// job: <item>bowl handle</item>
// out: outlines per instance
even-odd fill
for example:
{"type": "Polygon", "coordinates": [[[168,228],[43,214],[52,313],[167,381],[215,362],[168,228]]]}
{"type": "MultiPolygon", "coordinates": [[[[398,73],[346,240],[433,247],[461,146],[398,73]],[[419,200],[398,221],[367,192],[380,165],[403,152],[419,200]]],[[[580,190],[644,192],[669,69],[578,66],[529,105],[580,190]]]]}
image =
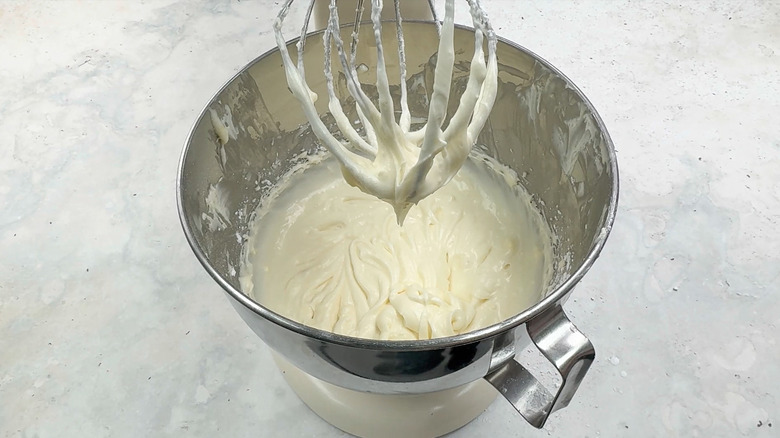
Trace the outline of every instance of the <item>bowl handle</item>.
{"type": "Polygon", "coordinates": [[[556,394],[552,395],[530,372],[514,359],[510,360],[499,368],[485,376],[486,380],[496,388],[533,427],[542,428],[551,413],[568,405],[595,357],[595,350],[590,341],[568,319],[560,305],[556,305],[525,324],[531,340],[545,357],[554,365],[562,378],[562,382],[556,394]]]}

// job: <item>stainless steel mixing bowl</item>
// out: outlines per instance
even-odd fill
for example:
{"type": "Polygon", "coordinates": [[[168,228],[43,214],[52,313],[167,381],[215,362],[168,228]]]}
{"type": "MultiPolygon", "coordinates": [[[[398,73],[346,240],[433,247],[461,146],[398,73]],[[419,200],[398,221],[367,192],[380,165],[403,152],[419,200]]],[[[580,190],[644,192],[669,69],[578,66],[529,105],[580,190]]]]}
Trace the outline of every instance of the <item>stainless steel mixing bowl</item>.
{"type": "MultiPolygon", "coordinates": [[[[499,390],[533,426],[541,427],[551,412],[567,405],[595,357],[593,346],[566,317],[561,306],[598,256],[611,229],[617,207],[618,177],[614,147],[599,115],[575,85],[550,64],[514,43],[500,39],[498,46],[499,94],[487,124],[478,141],[478,147],[515,170],[555,236],[553,280],[535,305],[500,323],[463,335],[423,341],[383,341],[353,338],[311,328],[274,313],[241,292],[238,279],[239,264],[250,218],[262,195],[290,168],[296,156],[319,149],[297,102],[288,90],[279,52],[274,48],[250,63],[214,96],[197,120],[187,140],[180,163],[177,190],[180,218],[187,238],[198,260],[226,293],[242,318],[266,344],[309,375],[345,388],[374,393],[422,393],[452,388],[484,377],[499,390]],[[562,383],[550,392],[513,357],[532,342],[560,373],[562,383]],[[217,193],[223,201],[218,207],[206,199],[217,193]]],[[[433,23],[404,22],[412,115],[425,118],[432,81],[438,37],[433,23]]],[[[451,115],[467,78],[474,41],[472,29],[459,27],[455,32],[456,63],[451,115]]],[[[318,95],[327,97],[322,69],[323,47],[310,41],[305,50],[307,82],[318,95]]],[[[368,94],[372,96],[375,59],[368,34],[362,37],[357,60],[370,68],[362,79],[368,94]]],[[[393,32],[385,32],[385,52],[393,54],[397,44],[393,32]]],[[[316,102],[322,117],[329,122],[326,98],[316,102]]],[[[397,66],[389,65],[391,78],[398,78],[397,66]]],[[[343,102],[350,102],[348,93],[342,89],[343,102]]],[[[293,42],[288,45],[293,56],[297,53],[293,42]]]]}

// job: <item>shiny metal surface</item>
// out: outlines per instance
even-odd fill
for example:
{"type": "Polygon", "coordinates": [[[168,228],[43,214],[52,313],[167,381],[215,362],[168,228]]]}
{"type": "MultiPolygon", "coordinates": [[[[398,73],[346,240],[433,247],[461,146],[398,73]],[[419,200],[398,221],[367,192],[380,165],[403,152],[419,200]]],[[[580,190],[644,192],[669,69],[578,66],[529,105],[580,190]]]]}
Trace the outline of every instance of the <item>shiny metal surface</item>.
{"type": "Polygon", "coordinates": [[[591,343],[568,319],[561,308],[557,305],[526,323],[527,330],[531,340],[542,353],[556,368],[562,379],[562,383],[554,395],[525,368],[515,360],[509,361],[503,366],[485,377],[517,410],[530,424],[538,428],[543,427],[550,414],[568,405],[590,366],[595,358],[595,351],[591,343]]]}
{"type": "MultiPolygon", "coordinates": [[[[478,141],[478,147],[514,169],[556,236],[554,247],[554,278],[538,304],[496,325],[458,336],[422,341],[378,341],[338,335],[304,326],[270,311],[241,292],[237,277],[243,242],[251,215],[264,192],[290,168],[298,155],[319,150],[296,101],[287,89],[278,51],[274,49],[253,61],[217,93],[194,124],[181,158],[177,190],[180,217],[187,238],[198,260],[228,295],[241,317],[268,345],[300,369],[320,379],[346,388],[377,393],[420,393],[451,388],[487,376],[498,388],[514,388],[510,400],[522,412],[532,405],[523,402],[526,393],[543,397],[539,406],[552,405],[545,413],[529,415],[531,423],[539,427],[551,410],[565,406],[594,356],[583,335],[563,336],[563,329],[573,329],[560,307],[599,254],[610,231],[617,207],[618,185],[617,165],[613,145],[599,116],[581,92],[550,64],[519,46],[503,40],[498,45],[499,91],[491,116],[478,141]],[[556,396],[546,396],[514,366],[514,352],[525,347],[529,337],[558,368],[566,382],[556,396]],[[223,193],[229,213],[222,227],[209,226],[217,213],[205,199],[213,189],[223,193]],[[230,122],[232,135],[223,142],[212,122],[212,115],[230,122]],[[526,382],[512,386],[517,374],[526,382]]],[[[414,116],[426,116],[437,45],[437,29],[432,23],[404,22],[404,33],[408,43],[406,53],[409,72],[410,107],[414,116]]],[[[457,56],[452,101],[456,106],[473,52],[473,32],[459,27],[454,35],[457,56]]],[[[320,68],[323,57],[322,44],[311,44],[306,48],[307,82],[319,96],[327,96],[320,68]]],[[[361,46],[357,59],[371,68],[364,81],[374,83],[372,52],[361,46]]],[[[318,100],[317,107],[324,120],[329,121],[326,98],[318,100]]],[[[385,44],[389,53],[396,48],[394,34],[387,32],[385,44]]],[[[390,66],[389,76],[397,77],[397,66],[390,66]]],[[[364,86],[369,97],[375,95],[370,85],[364,86]]],[[[296,54],[294,41],[288,45],[292,55],[296,54]]],[[[371,32],[362,25],[361,32],[371,32]]]]}

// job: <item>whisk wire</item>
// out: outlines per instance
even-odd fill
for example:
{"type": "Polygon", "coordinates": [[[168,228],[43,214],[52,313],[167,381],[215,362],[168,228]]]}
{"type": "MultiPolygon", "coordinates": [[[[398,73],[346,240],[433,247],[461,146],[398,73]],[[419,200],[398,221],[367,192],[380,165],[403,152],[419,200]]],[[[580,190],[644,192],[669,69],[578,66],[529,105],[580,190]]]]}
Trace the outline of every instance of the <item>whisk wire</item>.
{"type": "MultiPolygon", "coordinates": [[[[371,0],[371,23],[376,49],[376,89],[378,96],[378,108],[367,95],[358,80],[357,53],[360,24],[364,10],[364,0],[357,4],[348,54],[341,36],[337,0],[330,0],[327,26],[323,38],[325,55],[324,63],[329,109],[344,140],[338,140],[325,126],[315,108],[316,95],[306,83],[303,59],[308,28],[315,0],[310,1],[298,46],[298,66],[293,66],[280,29],[294,0],[286,0],[274,24],[274,29],[291,89],[300,102],[315,134],[340,162],[345,177],[349,183],[390,203],[396,211],[398,222],[402,222],[410,207],[448,182],[466,159],[489,114],[496,95],[497,82],[496,37],[478,0],[466,0],[469,5],[475,30],[475,46],[466,88],[460,99],[459,105],[447,128],[443,129],[448,110],[455,59],[454,46],[454,0],[446,0],[444,21],[437,26],[440,37],[427,121],[418,131],[410,131],[411,119],[408,103],[406,59],[400,0],[393,0],[395,16],[400,80],[401,108],[397,122],[388,76],[382,36],[382,19],[383,0],[371,0]],[[347,116],[335,91],[332,66],[332,49],[334,45],[348,91],[354,100],[357,114],[365,132],[361,135],[347,116]],[[483,44],[486,35],[488,40],[486,62],[483,44]]],[[[429,5],[435,17],[433,2],[429,0],[429,5]]]]}

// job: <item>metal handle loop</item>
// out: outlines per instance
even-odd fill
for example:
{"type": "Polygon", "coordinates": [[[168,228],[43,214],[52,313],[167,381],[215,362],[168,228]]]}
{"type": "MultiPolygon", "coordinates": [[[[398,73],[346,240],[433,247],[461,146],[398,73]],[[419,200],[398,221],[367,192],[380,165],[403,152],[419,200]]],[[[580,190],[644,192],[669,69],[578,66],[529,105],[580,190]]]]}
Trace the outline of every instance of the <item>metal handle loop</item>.
{"type": "Polygon", "coordinates": [[[595,358],[595,350],[590,341],[568,319],[560,306],[555,306],[527,323],[526,328],[532,341],[540,351],[557,369],[562,379],[562,384],[554,396],[525,368],[513,358],[498,369],[485,376],[486,380],[496,388],[532,426],[542,429],[550,414],[568,405],[577,389],[595,358]]]}

